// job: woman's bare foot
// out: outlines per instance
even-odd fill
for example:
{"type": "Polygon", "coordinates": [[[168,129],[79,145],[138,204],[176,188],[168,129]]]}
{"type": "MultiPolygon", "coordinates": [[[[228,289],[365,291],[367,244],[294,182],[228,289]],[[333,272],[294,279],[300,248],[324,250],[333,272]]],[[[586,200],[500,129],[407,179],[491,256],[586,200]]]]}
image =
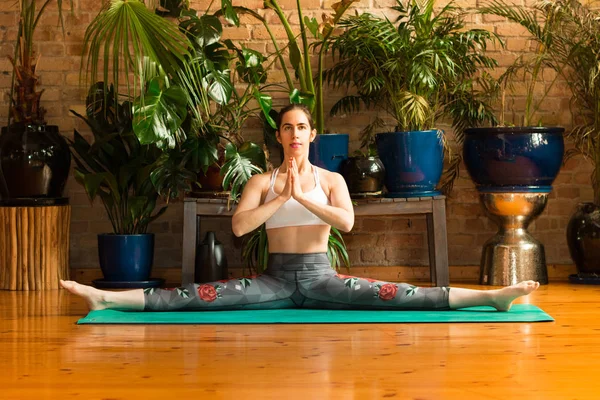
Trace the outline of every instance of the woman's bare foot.
{"type": "Polygon", "coordinates": [[[107,308],[107,303],[105,300],[104,292],[90,286],[80,284],[74,281],[69,281],[59,280],[62,287],[72,293],[82,297],[86,300],[88,306],[91,311],[96,310],[102,310],[107,308]]]}
{"type": "Polygon", "coordinates": [[[508,311],[511,307],[513,301],[519,297],[527,295],[536,290],[539,286],[539,282],[531,281],[524,281],[517,284],[500,289],[491,291],[492,301],[492,305],[499,311],[508,311]]]}

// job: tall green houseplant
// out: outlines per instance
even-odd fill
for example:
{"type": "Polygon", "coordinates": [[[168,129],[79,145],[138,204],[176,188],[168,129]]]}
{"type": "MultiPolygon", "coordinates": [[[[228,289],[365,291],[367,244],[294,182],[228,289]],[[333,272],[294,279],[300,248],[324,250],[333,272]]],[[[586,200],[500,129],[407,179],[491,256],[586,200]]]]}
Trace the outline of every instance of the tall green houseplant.
{"type": "Polygon", "coordinates": [[[133,132],[131,109],[129,102],[118,103],[115,99],[113,86],[106,88],[101,81],[90,88],[86,101],[86,117],[70,111],[89,126],[95,140],[91,144],[76,130],[73,140],[69,140],[76,165],[74,173],[76,179],[84,188],[91,202],[99,197],[104,207],[113,229],[113,234],[124,235],[142,234],[147,233],[148,225],[166,211],[167,206],[162,206],[156,211],[159,195],[150,178],[150,174],[158,157],[159,149],[154,145],[142,145],[133,132]]]}
{"type": "Polygon", "coordinates": [[[564,152],[563,127],[554,126],[556,120],[544,106],[552,104],[557,82],[565,79],[566,67],[572,51],[567,42],[568,35],[563,32],[565,25],[564,16],[554,2],[537,2],[532,7],[507,3],[502,0],[493,0],[485,4],[479,12],[503,17],[511,26],[518,25],[527,32],[532,51],[522,52],[495,83],[487,87],[489,93],[500,101],[499,127],[474,127],[465,130],[464,151],[465,166],[479,191],[488,191],[499,187],[506,192],[523,192],[550,193],[553,182],[559,171],[564,152]],[[512,108],[513,118],[507,118],[505,112],[509,93],[516,100],[524,98],[524,104],[514,107],[519,102],[515,101],[512,108]]]}
{"type": "Polygon", "coordinates": [[[548,7],[553,7],[562,19],[561,33],[569,51],[566,80],[573,94],[571,102],[574,119],[574,127],[567,133],[567,137],[575,144],[566,154],[567,159],[576,155],[581,155],[592,164],[591,185],[593,189],[593,202],[579,202],[567,225],[566,234],[570,255],[576,266],[578,274],[569,276],[570,282],[597,284],[600,271],[597,254],[600,250],[600,245],[597,239],[600,234],[600,32],[600,11],[575,0],[560,0],[555,2],[544,1],[548,7]]]}
{"type": "MultiPolygon", "coordinates": [[[[339,35],[330,37],[330,45],[336,64],[325,72],[325,79],[335,87],[344,87],[356,91],[339,100],[331,110],[332,115],[342,112],[356,112],[363,108],[371,108],[382,110],[394,119],[396,132],[403,132],[437,130],[440,123],[446,119],[450,119],[457,132],[467,126],[487,121],[496,122],[491,108],[481,96],[476,87],[482,69],[494,68],[497,62],[485,54],[488,43],[495,38],[486,30],[465,28],[465,12],[450,3],[435,13],[435,1],[398,0],[392,8],[399,15],[394,21],[366,13],[343,19],[339,25],[344,31],[339,35]]],[[[452,157],[449,178],[440,186],[450,185],[458,170],[459,157],[452,157]]],[[[393,169],[386,165],[386,175],[394,174],[393,169]]],[[[386,185],[391,192],[391,182],[386,178],[386,185]]]]}
{"type": "MultiPolygon", "coordinates": [[[[142,143],[155,143],[163,150],[152,177],[162,195],[176,197],[182,192],[190,191],[196,172],[204,171],[218,160],[220,142],[228,133],[227,128],[239,129],[241,122],[254,111],[247,108],[249,98],[255,98],[261,112],[269,113],[271,105],[270,97],[256,89],[262,78],[262,55],[247,49],[238,50],[230,41],[221,41],[222,27],[217,16],[185,8],[174,22],[156,15],[140,1],[112,0],[95,18],[86,31],[83,69],[87,72],[87,82],[94,81],[102,70],[102,81],[119,85],[119,68],[136,76],[135,82],[127,81],[128,92],[136,99],[133,103],[134,131],[142,143]],[[231,73],[232,52],[243,59],[242,66],[235,69],[243,74],[251,88],[247,95],[238,96],[234,91],[231,73]]],[[[257,146],[238,142],[226,152],[225,182],[232,185],[232,196],[237,196],[251,175],[259,171],[263,164],[257,146]]],[[[238,17],[232,11],[230,2],[224,1],[223,9],[224,16],[235,23],[238,17]]]]}
{"type": "Polygon", "coordinates": [[[583,155],[593,166],[591,181],[594,195],[593,200],[594,204],[600,206],[600,21],[600,13],[575,0],[560,0],[551,2],[547,1],[543,3],[556,9],[561,15],[562,23],[561,36],[569,55],[564,62],[569,68],[565,78],[573,95],[571,100],[575,123],[573,128],[567,132],[566,136],[574,143],[574,147],[565,153],[565,160],[577,155],[583,155]]]}

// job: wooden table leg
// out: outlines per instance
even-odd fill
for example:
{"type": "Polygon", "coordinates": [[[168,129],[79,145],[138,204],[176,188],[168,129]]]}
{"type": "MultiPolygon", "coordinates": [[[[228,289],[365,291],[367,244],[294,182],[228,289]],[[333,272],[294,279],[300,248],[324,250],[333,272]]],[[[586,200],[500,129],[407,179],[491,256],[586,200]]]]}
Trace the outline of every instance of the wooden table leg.
{"type": "Polygon", "coordinates": [[[436,280],[436,286],[449,286],[449,280],[448,252],[447,239],[446,217],[445,206],[445,198],[433,198],[433,211],[432,216],[433,234],[434,260],[436,280]]]}
{"type": "Polygon", "coordinates": [[[427,231],[427,238],[429,258],[430,272],[430,282],[435,285],[437,281],[436,270],[436,265],[435,244],[435,240],[433,218],[433,213],[426,213],[427,231]]]}
{"type": "Polygon", "coordinates": [[[196,244],[197,240],[196,237],[196,201],[185,201],[184,206],[183,235],[182,273],[182,285],[193,283],[194,279],[196,244]]]}

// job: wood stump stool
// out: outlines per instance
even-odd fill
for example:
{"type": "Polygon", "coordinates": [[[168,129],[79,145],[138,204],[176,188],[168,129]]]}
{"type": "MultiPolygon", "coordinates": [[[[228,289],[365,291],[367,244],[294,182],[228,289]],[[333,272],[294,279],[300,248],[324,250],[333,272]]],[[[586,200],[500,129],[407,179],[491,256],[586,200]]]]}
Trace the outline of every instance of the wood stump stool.
{"type": "Polygon", "coordinates": [[[71,210],[70,205],[54,205],[52,206],[0,206],[0,289],[28,291],[32,290],[59,289],[59,279],[69,279],[69,241],[71,210]]]}

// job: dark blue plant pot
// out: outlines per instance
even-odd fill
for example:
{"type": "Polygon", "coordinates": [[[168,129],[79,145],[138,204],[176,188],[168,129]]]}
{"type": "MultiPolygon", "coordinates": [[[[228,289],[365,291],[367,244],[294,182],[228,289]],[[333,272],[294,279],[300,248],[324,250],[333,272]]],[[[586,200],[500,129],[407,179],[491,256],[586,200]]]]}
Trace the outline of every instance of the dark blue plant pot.
{"type": "Polygon", "coordinates": [[[154,233],[148,234],[127,235],[105,234],[98,234],[98,248],[100,264],[105,280],[110,281],[128,282],[131,281],[145,281],[149,279],[153,263],[154,249],[154,233]]]}
{"type": "Polygon", "coordinates": [[[484,192],[534,192],[547,193],[551,191],[551,186],[561,167],[564,151],[563,128],[557,127],[495,127],[493,128],[470,128],[465,130],[465,139],[463,149],[463,158],[467,169],[478,190],[484,192]]]}
{"type": "Polygon", "coordinates": [[[442,132],[437,130],[398,132],[380,133],[376,135],[376,143],[379,156],[385,168],[385,185],[388,192],[385,197],[423,197],[439,195],[440,193],[436,188],[442,174],[444,157],[442,139],[442,132]]]}
{"type": "Polygon", "coordinates": [[[310,144],[309,149],[309,160],[312,164],[333,172],[340,172],[342,162],[348,158],[349,134],[318,134],[310,144]]]}

